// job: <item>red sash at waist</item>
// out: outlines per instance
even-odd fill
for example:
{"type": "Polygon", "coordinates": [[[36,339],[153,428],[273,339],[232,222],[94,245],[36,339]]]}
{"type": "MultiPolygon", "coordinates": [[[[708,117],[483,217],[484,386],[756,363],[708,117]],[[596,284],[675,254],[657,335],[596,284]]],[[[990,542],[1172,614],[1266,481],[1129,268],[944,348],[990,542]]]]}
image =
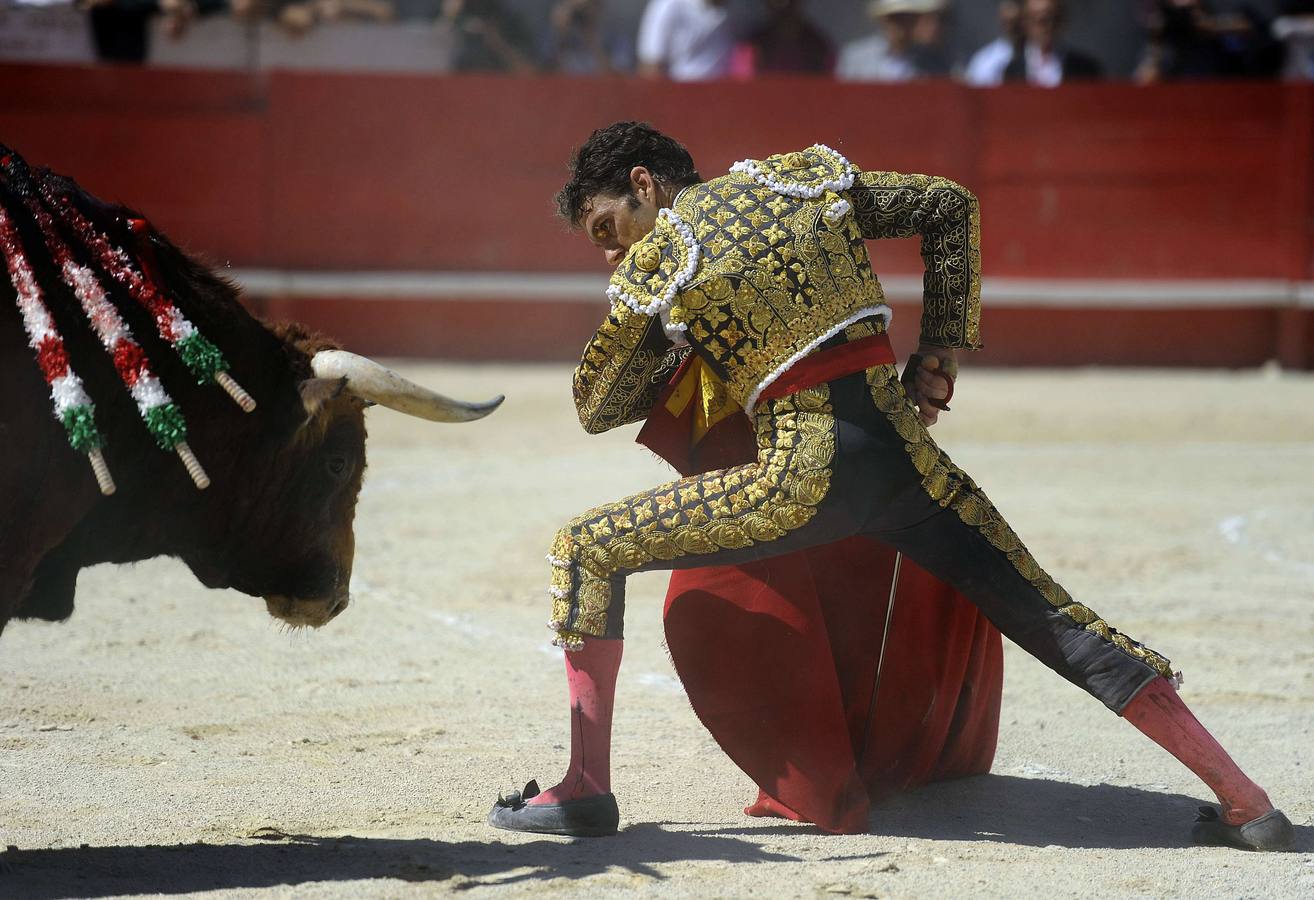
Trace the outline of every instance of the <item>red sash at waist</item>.
{"type": "MultiPolygon", "coordinates": [[[[702,362],[691,354],[672,378],[656,402],[636,440],[664,459],[683,475],[750,462],[757,456],[752,426],[747,417],[740,414],[728,415],[729,410],[721,409],[700,428],[695,422],[699,401],[691,395],[682,402],[674,403],[675,391],[690,377],[698,377],[694,368],[702,362]]],[[[893,364],[896,360],[886,334],[880,333],[815,353],[797,362],[764,390],[760,399],[774,399],[882,364],[893,364]]],[[[739,411],[722,391],[722,398],[735,412],[739,411]]],[[[689,389],[695,393],[702,387],[693,384],[689,389]]]]}
{"type": "Polygon", "coordinates": [[[764,389],[759,396],[759,401],[775,399],[879,365],[896,363],[896,359],[887,334],[879,333],[817,352],[798,361],[764,389]]]}

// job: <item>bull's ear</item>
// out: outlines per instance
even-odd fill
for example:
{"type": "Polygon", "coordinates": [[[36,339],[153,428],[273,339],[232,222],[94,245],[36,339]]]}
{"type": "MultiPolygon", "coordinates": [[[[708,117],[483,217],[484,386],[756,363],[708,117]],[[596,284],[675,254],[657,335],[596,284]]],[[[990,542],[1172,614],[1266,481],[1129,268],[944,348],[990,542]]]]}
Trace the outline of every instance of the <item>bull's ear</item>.
{"type": "Polygon", "coordinates": [[[343,393],[347,384],[347,377],[339,378],[312,378],[301,381],[298,388],[308,418],[313,419],[326,404],[343,393]]]}

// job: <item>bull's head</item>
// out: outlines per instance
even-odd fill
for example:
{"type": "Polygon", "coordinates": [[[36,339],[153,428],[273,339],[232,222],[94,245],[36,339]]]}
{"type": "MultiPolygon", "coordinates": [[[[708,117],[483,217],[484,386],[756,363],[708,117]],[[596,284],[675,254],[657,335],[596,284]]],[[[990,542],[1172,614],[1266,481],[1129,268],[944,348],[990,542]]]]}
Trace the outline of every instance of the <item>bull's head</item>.
{"type": "MultiPolygon", "coordinates": [[[[37,531],[50,543],[20,576],[19,615],[60,620],[72,612],[78,571],[97,562],[131,562],[167,554],[182,558],[202,582],[264,598],[270,614],[293,626],[322,626],[347,607],[354,552],[353,518],[365,466],[365,407],[376,404],[437,422],[466,422],[486,416],[502,402],[462,403],[429,391],[296,325],[269,329],[241,307],[235,287],[181,251],[133,209],[99,202],[69,179],[33,169],[0,144],[0,245],[13,289],[0,295],[6,305],[18,296],[28,343],[40,348],[35,369],[25,363],[19,378],[43,373],[62,423],[61,398],[70,393],[76,364],[96,405],[82,404],[106,438],[92,442],[99,493],[67,447],[23,471],[69,485],[67,502],[52,503],[65,525],[37,531]],[[161,454],[138,419],[147,415],[143,375],[186,415],[187,437],[173,448],[195,447],[185,480],[174,456],[161,454]],[[202,355],[184,354],[182,331],[214,341],[217,355],[250,393],[231,392],[243,411],[217,399],[223,395],[196,365],[202,355]],[[115,470],[121,490],[115,492],[108,470],[115,470]]],[[[50,423],[33,423],[34,446],[54,447],[50,423]]],[[[0,332],[0,362],[9,363],[20,336],[0,332]]]]}
{"type": "Polygon", "coordinates": [[[433,422],[454,423],[474,421],[488,415],[502,403],[501,395],[482,404],[457,401],[420,386],[372,360],[343,350],[316,351],[310,362],[316,377],[300,383],[300,394],[309,418],[307,433],[322,435],[315,456],[322,471],[309,473],[308,482],[320,484],[319,498],[329,516],[325,540],[315,550],[322,559],[312,562],[303,593],[265,595],[264,600],[271,615],[293,626],[322,626],[342,611],[350,603],[349,584],[354,552],[353,515],[365,463],[363,406],[378,405],[433,422]]]}
{"type": "Polygon", "coordinates": [[[309,360],[312,376],[299,381],[298,394],[304,417],[274,460],[258,500],[245,501],[253,512],[247,523],[235,523],[238,528],[250,527],[250,533],[237,536],[238,558],[232,557],[223,581],[244,592],[263,597],[270,615],[292,626],[322,627],[347,607],[354,552],[353,517],[365,467],[365,407],[378,405],[431,421],[449,423],[475,421],[499,407],[502,396],[481,404],[454,400],[413,383],[371,359],[337,349],[316,349],[319,339],[294,326],[280,329],[278,334],[298,356],[309,360]]]}

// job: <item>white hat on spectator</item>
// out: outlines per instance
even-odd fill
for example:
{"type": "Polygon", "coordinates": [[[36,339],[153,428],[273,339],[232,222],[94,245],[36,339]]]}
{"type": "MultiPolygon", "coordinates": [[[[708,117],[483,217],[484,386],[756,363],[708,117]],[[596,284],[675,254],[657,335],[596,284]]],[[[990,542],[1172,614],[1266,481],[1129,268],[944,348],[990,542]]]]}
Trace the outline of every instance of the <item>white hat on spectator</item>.
{"type": "Polygon", "coordinates": [[[945,0],[874,0],[869,5],[869,13],[874,16],[884,16],[900,14],[909,14],[930,13],[942,11],[946,5],[945,0]]]}

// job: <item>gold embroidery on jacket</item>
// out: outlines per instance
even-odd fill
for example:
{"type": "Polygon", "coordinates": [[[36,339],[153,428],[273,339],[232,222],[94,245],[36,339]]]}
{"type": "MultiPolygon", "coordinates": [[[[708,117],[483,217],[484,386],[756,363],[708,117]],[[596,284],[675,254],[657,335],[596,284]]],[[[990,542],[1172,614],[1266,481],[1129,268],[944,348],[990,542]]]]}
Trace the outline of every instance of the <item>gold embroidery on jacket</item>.
{"type": "Polygon", "coordinates": [[[874,404],[886,417],[905,442],[905,449],[922,479],[923,490],[942,507],[952,508],[964,523],[975,528],[997,549],[1004,553],[1020,574],[1055,608],[1088,631],[1098,635],[1166,677],[1174,677],[1167,658],[1112,628],[1088,607],[1077,602],[1041,568],[1017,535],[974,481],[935,445],[908,399],[894,366],[887,365],[868,369],[867,378],[874,404]]]}
{"type": "Polygon", "coordinates": [[[662,330],[660,320],[635,314],[622,304],[617,304],[587,347],[573,378],[573,392],[580,421],[587,432],[596,434],[646,418],[659,394],[689,353],[688,346],[672,349],[662,330]]]}
{"type": "Polygon", "coordinates": [[[654,561],[740,548],[777,539],[809,522],[829,491],[835,451],[835,426],[826,384],[763,403],[756,420],[759,456],[756,462],[679,480],[584,513],[559,531],[551,547],[553,612],[551,623],[563,645],[574,646],[586,636],[603,636],[607,631],[612,579],[654,561]]]}
{"type": "MultiPolygon", "coordinates": [[[[701,253],[689,284],[670,296],[666,316],[673,329],[681,327],[726,384],[730,399],[743,406],[769,376],[811,347],[835,325],[886,303],[863,238],[922,236],[926,263],[923,340],[943,346],[979,348],[980,281],[979,220],[976,200],[969,191],[945,179],[890,173],[862,173],[845,196],[854,209],[832,221],[823,202],[791,198],[760,184],[746,173],[736,172],[684,190],[674,211],[696,241],[701,253]]],[[[653,383],[674,370],[660,311],[672,283],[690,261],[690,252],[672,223],[664,222],[632,247],[611,280],[611,289],[634,302],[619,302],[587,348],[575,380],[576,403],[585,429],[595,433],[644,417],[654,398],[653,383]]],[[[813,149],[771,157],[756,164],[774,179],[804,185],[835,177],[839,170],[833,157],[813,149]]]]}
{"type": "Polygon", "coordinates": [[[962,187],[944,178],[888,172],[863,172],[848,193],[860,228],[866,238],[905,238],[921,235],[925,269],[921,341],[944,347],[980,349],[980,208],[974,195],[962,187]]]}
{"type": "Polygon", "coordinates": [[[760,185],[748,176],[737,172],[685,191],[678,211],[691,225],[704,253],[693,282],[677,295],[670,313],[671,322],[686,325],[689,338],[715,362],[733,400],[743,406],[770,374],[810,347],[833,326],[862,311],[880,307],[886,300],[873,272],[863,239],[851,214],[831,223],[819,202],[788,198],[760,185]]]}
{"type": "Polygon", "coordinates": [[[629,298],[627,305],[636,312],[646,315],[656,315],[658,306],[668,303],[690,264],[690,249],[685,243],[685,237],[678,231],[685,226],[672,221],[670,216],[677,211],[664,211],[648,235],[631,246],[609,281],[608,295],[614,299],[629,298]]]}

